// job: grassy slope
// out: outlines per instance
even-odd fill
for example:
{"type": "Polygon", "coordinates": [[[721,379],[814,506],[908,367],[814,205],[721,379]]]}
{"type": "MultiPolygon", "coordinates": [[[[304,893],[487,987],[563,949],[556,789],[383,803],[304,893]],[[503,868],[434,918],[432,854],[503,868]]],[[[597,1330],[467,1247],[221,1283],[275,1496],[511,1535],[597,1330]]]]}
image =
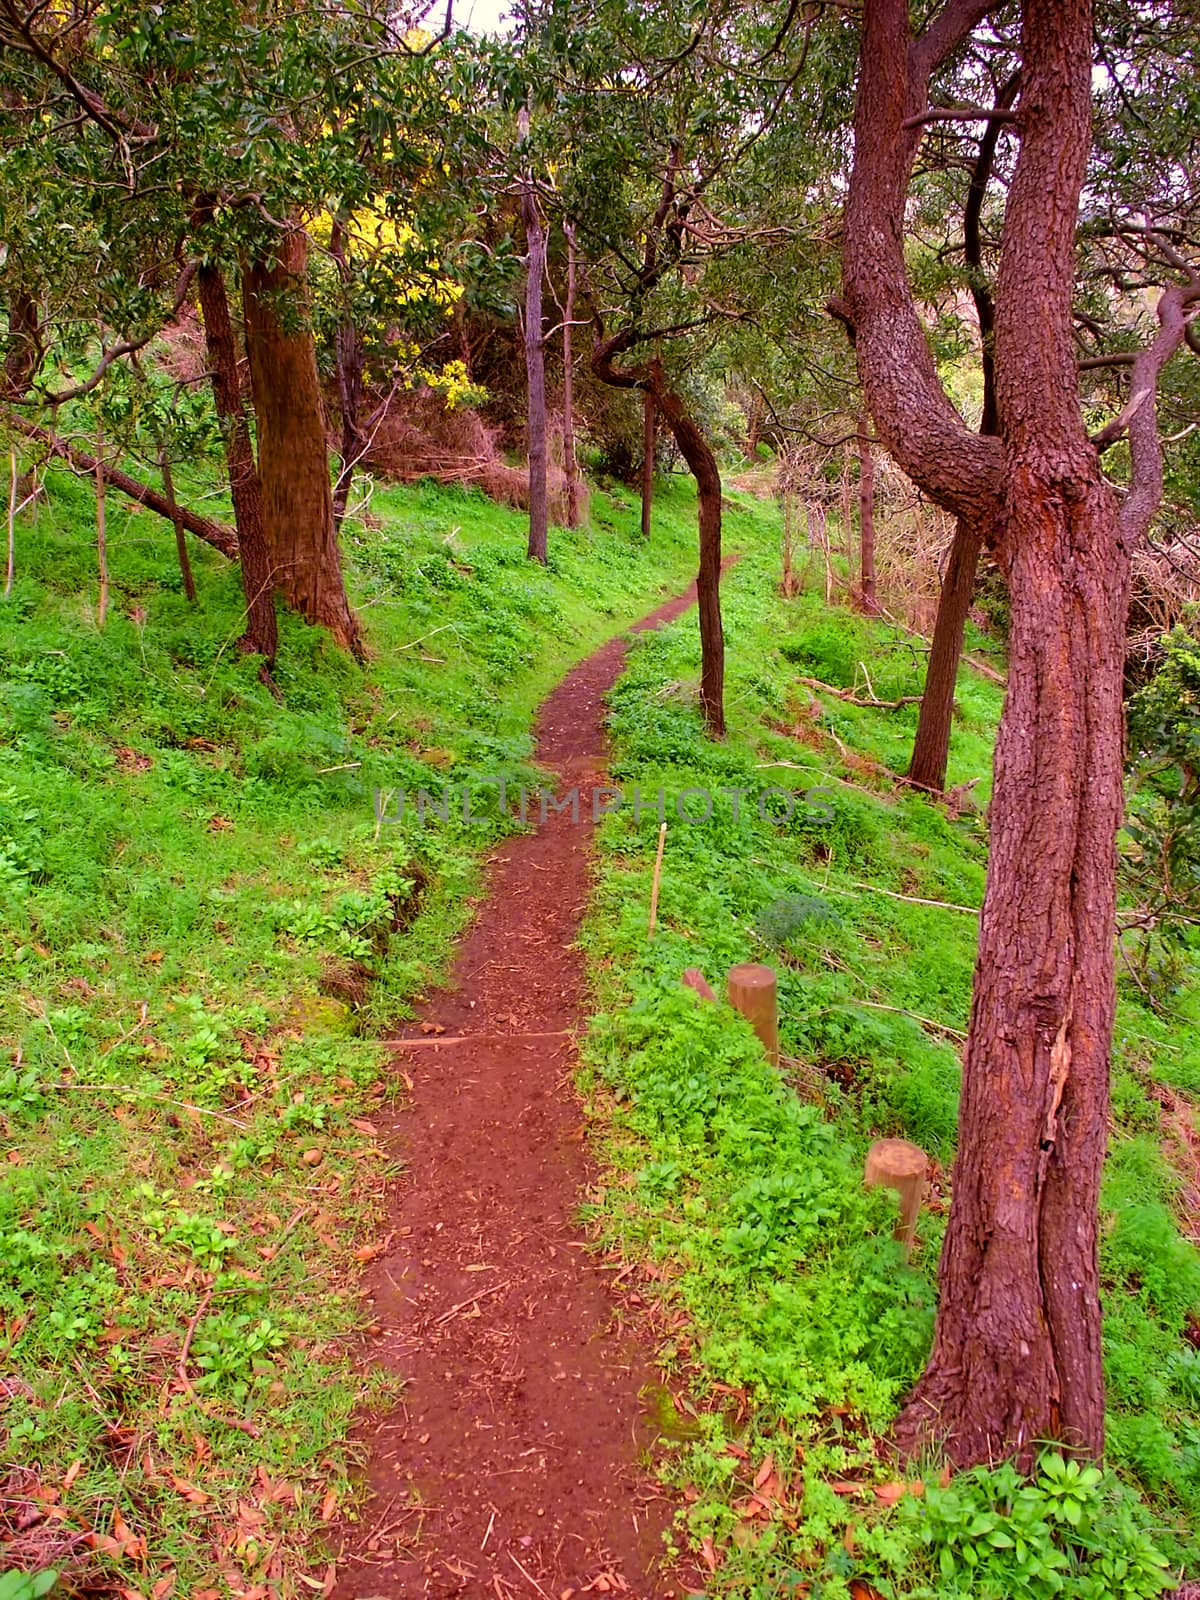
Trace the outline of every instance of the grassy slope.
{"type": "MultiPolygon", "coordinates": [[[[888,897],[883,891],[977,907],[985,878],[985,830],[974,810],[955,816],[892,783],[880,767],[903,768],[916,713],[864,710],[796,687],[797,674],[847,687],[865,663],[882,700],[919,688],[919,660],[894,628],[827,611],[812,593],[784,602],[775,591],[774,553],[764,544],[726,580],[731,738],[722,748],[704,742],[693,702],[698,663],[690,630],[679,625],[641,642],[612,698],[616,775],[645,793],[700,787],[825,786],[788,824],[761,821],[749,799],[736,824],[726,798],[706,825],[669,827],[656,940],[646,943],[645,918],[658,818],[624,813],[604,825],[600,879],[588,933],[598,998],[584,1077],[607,1141],[608,1171],[593,1210],[605,1242],[639,1264],[638,1295],[650,1298],[674,1384],[704,1401],[692,1417],[664,1401],[663,1435],[674,1442],[670,1471],[687,1494],[690,1536],[714,1566],[711,1593],[845,1597],[856,1574],[887,1595],[1154,1595],[1164,1583],[1142,1527],[1174,1566],[1196,1563],[1200,1485],[1200,1255],[1179,1233],[1179,1144],[1161,1123],[1155,1085],[1200,1090],[1200,1048],[1122,989],[1104,1235],[1111,1457],[1125,1484],[1054,1478],[1055,1464],[1024,1499],[1002,1471],[886,1507],[898,1491],[877,1443],[928,1350],[945,1196],[939,1181],[910,1266],[890,1239],[889,1201],[861,1190],[862,1157],[871,1138],[895,1133],[917,1140],[947,1171],[954,1144],[959,1059],[950,1029],[966,1028],[974,950],[974,916],[888,897]],[[682,968],[699,965],[717,988],[729,964],[763,958],[779,969],[784,1074],[773,1073],[744,1023],[680,986],[682,968]]],[[[950,782],[980,780],[971,797],[984,800],[1000,691],[974,674],[961,677],[950,782]]],[[[1194,990],[1175,1000],[1189,1019],[1199,1010],[1194,990]]]]}
{"type": "Polygon", "coordinates": [[[369,1246],[372,1199],[386,1170],[371,1137],[370,1106],[388,1089],[372,1034],[441,974],[476,887],[478,856],[499,825],[375,828],[373,790],[527,771],[531,709],[569,663],[686,582],[694,566],[694,508],[686,492],[663,492],[652,552],[641,547],[634,503],[596,493],[592,533],[555,534],[548,572],[525,562],[523,519],[473,496],[421,487],[376,494],[380,529],[351,529],[348,565],[374,653],[365,672],[331,650],[320,633],[283,618],[277,703],[233,650],[241,607],[236,575],[208,551],[195,551],[201,604],[192,610],[181,595],[168,528],[147,514],[110,514],[111,616],[97,630],[91,496],[83,485],[55,476],[50,500],[17,525],[17,586],[0,613],[0,1151],[0,1345],[8,1384],[0,1440],[10,1494],[48,1497],[56,1509],[29,1530],[22,1559],[75,1565],[161,1597],[239,1593],[272,1579],[280,1596],[305,1592],[295,1574],[323,1571],[311,1533],[346,1492],[348,1418],[360,1391],[348,1354],[360,1313],[353,1289],[354,1251],[369,1246]],[[375,978],[359,1011],[320,992],[321,973],[359,961],[375,978]]]}

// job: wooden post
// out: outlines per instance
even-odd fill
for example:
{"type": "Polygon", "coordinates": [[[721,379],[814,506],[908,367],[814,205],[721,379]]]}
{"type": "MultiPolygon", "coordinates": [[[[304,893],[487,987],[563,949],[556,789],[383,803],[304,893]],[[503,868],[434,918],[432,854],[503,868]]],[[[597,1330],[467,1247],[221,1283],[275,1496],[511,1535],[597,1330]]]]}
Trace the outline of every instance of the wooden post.
{"type": "Polygon", "coordinates": [[[924,1151],[911,1142],[900,1139],[881,1139],[873,1143],[866,1158],[864,1183],[867,1188],[882,1185],[896,1190],[900,1203],[900,1214],[896,1229],[896,1238],[903,1245],[906,1258],[910,1255],[915,1241],[916,1226],[923,1199],[928,1160],[924,1151]]]}
{"type": "Polygon", "coordinates": [[[775,971],[767,965],[748,963],[736,965],[730,969],[727,978],[727,991],[730,1004],[750,1021],[774,1067],[779,1065],[779,1052],[777,1018],[777,983],[775,971]]]}
{"type": "Polygon", "coordinates": [[[648,938],[653,939],[656,930],[659,893],[667,824],[664,822],[660,825],[654,870],[648,928],[648,938]]]}

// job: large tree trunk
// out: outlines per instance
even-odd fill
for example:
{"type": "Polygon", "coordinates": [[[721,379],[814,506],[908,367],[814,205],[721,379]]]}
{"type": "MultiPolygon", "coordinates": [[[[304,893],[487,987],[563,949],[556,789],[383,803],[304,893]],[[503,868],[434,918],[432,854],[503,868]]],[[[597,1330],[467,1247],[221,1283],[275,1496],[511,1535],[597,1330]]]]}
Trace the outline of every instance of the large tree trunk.
{"type": "Polygon", "coordinates": [[[238,645],[242,651],[263,655],[269,668],[274,663],[278,641],[271,560],[265,534],[261,488],[252,445],[225,282],[220,267],[207,262],[198,269],[197,286],[216,412],[221,425],[238,537],[242,587],[246,605],[246,627],[238,645]]]}
{"type": "Polygon", "coordinates": [[[931,72],[987,12],[986,0],[949,0],[917,41],[910,41],[908,0],[865,0],[854,172],[843,233],[846,301],[864,391],[882,437],[904,470],[945,509],[990,531],[1013,604],[1008,691],[996,752],[990,849],[934,1345],[928,1366],[896,1428],[905,1449],[942,1441],[958,1464],[1031,1456],[1050,1437],[1095,1454],[1104,1446],[1097,1259],[1098,1193],[1105,1143],[1114,989],[1115,834],[1122,814],[1122,661],[1130,550],[1162,489],[1153,395],[1158,369],[1186,332],[1180,300],[1159,307],[1164,329],[1134,376],[1150,397],[1130,422],[1133,485],[1119,515],[1081,418],[1070,323],[1077,208],[1089,152],[1092,19],[1089,0],[1025,0],[1022,11],[1021,149],[1007,204],[996,305],[995,368],[999,439],[966,430],[941,388],[906,277],[902,242],[905,199],[931,72]]]}
{"type": "Polygon", "coordinates": [[[581,519],[579,467],[577,459],[574,402],[573,329],[577,292],[577,256],[574,227],[566,222],[564,228],[567,250],[567,285],[564,311],[563,344],[564,377],[563,386],[563,453],[567,495],[566,520],[568,528],[578,528],[581,519]]]}
{"type": "Polygon", "coordinates": [[[289,605],[310,622],[328,628],[338,643],[362,655],[362,637],[346,596],[334,524],[323,411],[312,334],[307,322],[308,305],[305,278],[307,239],[302,229],[294,228],[278,239],[276,262],[248,261],[242,275],[246,334],[256,418],[264,521],[276,586],[289,605]]]}
{"type": "MultiPolygon", "coordinates": [[[[545,563],[547,559],[547,425],[545,387],[545,353],[543,295],[546,255],[545,231],[532,178],[527,176],[521,185],[521,211],[527,246],[524,343],[527,384],[527,437],[529,484],[529,531],[527,552],[529,559],[545,563]]],[[[526,110],[521,118],[522,137],[528,136],[529,118],[526,110]]]]}
{"type": "Polygon", "coordinates": [[[640,527],[642,538],[648,541],[651,535],[654,487],[656,428],[656,407],[654,393],[648,388],[643,395],[643,450],[641,480],[641,514],[640,527]]]}
{"type": "Polygon", "coordinates": [[[961,517],[957,522],[941,590],[910,764],[907,775],[912,784],[939,795],[945,787],[957,673],[963,650],[966,621],[974,594],[978,564],[983,544],[982,532],[977,522],[961,517]]]}
{"type": "Polygon", "coordinates": [[[700,705],[710,737],[722,740],[726,731],[723,697],[724,673],[724,640],[720,604],[722,487],[717,459],[678,395],[666,385],[658,361],[652,363],[655,401],[698,485],[699,565],[697,580],[698,617],[701,643],[700,705]]]}

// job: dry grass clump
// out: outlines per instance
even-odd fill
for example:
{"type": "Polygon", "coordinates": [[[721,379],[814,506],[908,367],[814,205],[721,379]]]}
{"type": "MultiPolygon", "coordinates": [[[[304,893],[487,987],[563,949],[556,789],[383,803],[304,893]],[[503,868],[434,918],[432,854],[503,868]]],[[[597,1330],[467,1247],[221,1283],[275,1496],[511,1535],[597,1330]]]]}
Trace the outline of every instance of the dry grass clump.
{"type": "MultiPolygon", "coordinates": [[[[529,508],[529,481],[527,468],[510,465],[501,450],[502,431],[468,406],[449,411],[440,396],[427,389],[395,395],[375,430],[363,465],[384,477],[406,483],[428,477],[440,482],[478,487],[494,501],[520,509],[529,508]]],[[[567,479],[562,463],[562,428],[560,419],[551,419],[549,430],[548,500],[551,521],[563,523],[567,507],[567,479]]],[[[586,521],[586,484],[580,482],[580,498],[586,521]]]]}

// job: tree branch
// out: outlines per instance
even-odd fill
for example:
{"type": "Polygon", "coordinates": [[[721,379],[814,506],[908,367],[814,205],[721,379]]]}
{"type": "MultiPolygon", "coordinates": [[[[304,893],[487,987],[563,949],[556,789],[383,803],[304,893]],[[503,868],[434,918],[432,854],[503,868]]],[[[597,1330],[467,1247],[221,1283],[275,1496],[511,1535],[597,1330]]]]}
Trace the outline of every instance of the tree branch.
{"type": "Polygon", "coordinates": [[[1133,367],[1131,386],[1134,398],[1126,408],[1132,471],[1130,488],[1120,512],[1121,529],[1130,542],[1141,541],[1161,501],[1163,474],[1162,443],[1157,429],[1157,385],[1164,365],[1186,340],[1190,322],[1196,313],[1190,309],[1200,303],[1200,278],[1194,275],[1186,286],[1174,286],[1165,290],[1158,303],[1159,331],[1150,346],[1138,355],[1133,367]]]}

